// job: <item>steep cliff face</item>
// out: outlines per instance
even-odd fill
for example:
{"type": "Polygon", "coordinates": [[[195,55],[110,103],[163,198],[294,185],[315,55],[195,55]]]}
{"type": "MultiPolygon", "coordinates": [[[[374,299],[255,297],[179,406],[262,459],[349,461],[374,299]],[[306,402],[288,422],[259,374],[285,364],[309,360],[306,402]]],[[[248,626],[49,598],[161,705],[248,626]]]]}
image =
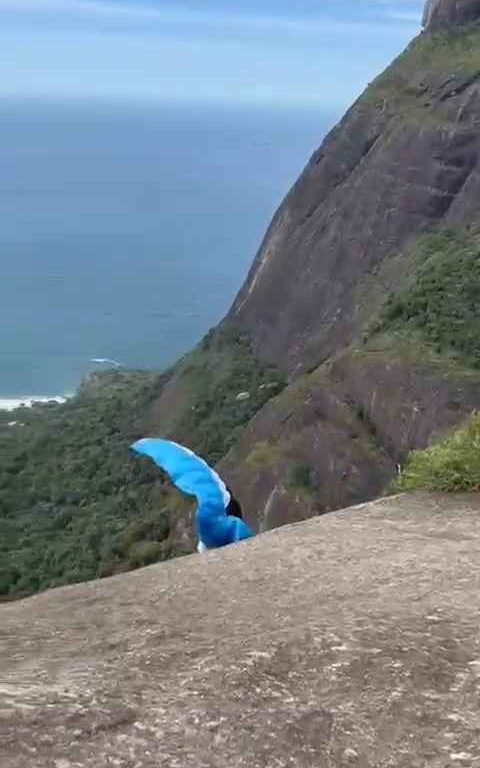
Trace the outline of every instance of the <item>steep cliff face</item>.
{"type": "Polygon", "coordinates": [[[480,19],[480,4],[479,0],[427,0],[424,13],[423,22],[425,28],[432,30],[446,27],[454,25],[460,25],[475,22],[480,19]]]}
{"type": "MultiPolygon", "coordinates": [[[[439,223],[456,227],[476,220],[480,181],[478,167],[480,152],[479,118],[480,28],[468,27],[422,34],[396,62],[368,89],[312,157],[305,170],[277,212],[248,277],[227,320],[248,330],[254,339],[254,349],[260,357],[270,359],[294,375],[322,362],[356,338],[366,317],[357,295],[391,256],[398,256],[421,233],[439,223]]],[[[379,302],[403,275],[405,264],[398,258],[395,269],[385,279],[379,302]]],[[[366,308],[373,313],[379,304],[369,297],[366,308]]],[[[437,13],[453,4],[447,2],[436,5],[437,13]]]]}
{"type": "Polygon", "coordinates": [[[256,414],[220,466],[250,513],[251,522],[263,529],[380,494],[411,448],[422,447],[480,406],[479,336],[480,244],[478,237],[480,186],[480,45],[480,3],[439,1],[425,7],[426,30],[364,93],[319,148],[276,213],[248,277],[223,325],[249,334],[254,355],[279,367],[291,384],[256,414]],[[389,307],[397,307],[398,317],[389,318],[389,307]],[[465,273],[472,285],[464,286],[465,273]]]}

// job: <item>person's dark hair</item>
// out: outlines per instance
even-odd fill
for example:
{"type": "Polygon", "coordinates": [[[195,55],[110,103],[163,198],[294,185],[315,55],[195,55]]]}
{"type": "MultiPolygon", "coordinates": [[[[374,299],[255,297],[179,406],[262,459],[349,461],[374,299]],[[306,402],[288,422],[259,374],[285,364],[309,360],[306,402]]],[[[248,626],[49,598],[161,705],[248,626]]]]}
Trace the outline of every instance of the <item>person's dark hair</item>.
{"type": "Polygon", "coordinates": [[[243,520],[243,516],[241,506],[237,499],[233,495],[231,490],[227,485],[227,489],[230,494],[230,501],[227,507],[226,506],[226,511],[227,515],[233,516],[243,520]]]}

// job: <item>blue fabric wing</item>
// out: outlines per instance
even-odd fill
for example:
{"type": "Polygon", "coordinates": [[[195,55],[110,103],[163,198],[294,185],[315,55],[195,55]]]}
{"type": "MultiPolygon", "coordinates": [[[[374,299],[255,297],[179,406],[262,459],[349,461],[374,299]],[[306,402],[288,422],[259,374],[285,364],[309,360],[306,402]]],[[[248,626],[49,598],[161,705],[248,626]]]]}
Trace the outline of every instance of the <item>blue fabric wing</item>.
{"type": "Polygon", "coordinates": [[[230,500],[230,496],[224,483],[205,461],[186,448],[174,442],[155,438],[145,438],[135,443],[131,446],[134,451],[149,457],[163,470],[167,473],[176,487],[188,495],[196,497],[199,505],[208,504],[219,506],[224,510],[230,500]]]}
{"type": "Polygon", "coordinates": [[[230,495],[225,484],[214,470],[202,459],[186,448],[174,442],[156,438],[145,438],[134,443],[131,447],[135,452],[150,457],[161,469],[167,473],[176,487],[181,491],[196,498],[198,503],[197,516],[197,525],[200,538],[207,548],[221,547],[252,536],[253,532],[241,519],[226,515],[226,508],[230,500],[230,495]]]}

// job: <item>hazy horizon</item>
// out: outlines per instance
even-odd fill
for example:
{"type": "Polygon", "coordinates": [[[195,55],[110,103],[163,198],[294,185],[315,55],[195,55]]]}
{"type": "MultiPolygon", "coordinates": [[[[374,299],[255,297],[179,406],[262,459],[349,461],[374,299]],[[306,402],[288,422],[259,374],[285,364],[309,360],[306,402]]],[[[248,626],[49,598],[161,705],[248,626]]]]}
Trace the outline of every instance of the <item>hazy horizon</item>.
{"type": "Polygon", "coordinates": [[[0,96],[20,98],[95,99],[110,101],[164,101],[306,106],[343,109],[419,30],[423,0],[301,0],[293,5],[285,0],[242,0],[242,4],[228,0],[180,0],[176,2],[121,0],[0,0],[0,44],[3,52],[0,96]]]}

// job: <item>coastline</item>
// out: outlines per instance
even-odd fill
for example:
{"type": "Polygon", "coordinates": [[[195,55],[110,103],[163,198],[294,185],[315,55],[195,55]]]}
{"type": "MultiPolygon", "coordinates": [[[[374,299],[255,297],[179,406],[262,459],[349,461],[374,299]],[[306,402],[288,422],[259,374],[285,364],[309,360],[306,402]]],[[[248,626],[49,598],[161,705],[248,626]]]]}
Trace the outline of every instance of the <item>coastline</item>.
{"type": "Polygon", "coordinates": [[[0,397],[0,411],[13,411],[19,408],[30,408],[35,404],[57,403],[61,404],[67,401],[71,395],[67,395],[63,396],[28,396],[17,398],[4,398],[0,397]]]}

